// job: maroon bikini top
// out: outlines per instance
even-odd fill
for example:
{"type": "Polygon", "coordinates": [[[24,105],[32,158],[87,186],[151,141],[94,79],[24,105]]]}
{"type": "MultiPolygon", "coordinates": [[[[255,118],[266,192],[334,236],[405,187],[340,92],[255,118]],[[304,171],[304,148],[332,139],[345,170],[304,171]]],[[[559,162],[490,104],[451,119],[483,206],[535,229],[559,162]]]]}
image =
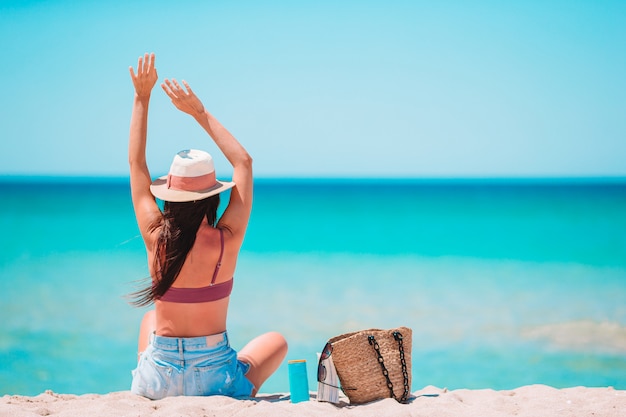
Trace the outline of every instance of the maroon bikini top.
{"type": "Polygon", "coordinates": [[[218,229],[220,233],[221,249],[218,261],[213,274],[212,280],[210,285],[204,287],[194,288],[186,288],[170,287],[164,295],[160,297],[161,301],[180,303],[196,303],[216,301],[227,297],[231,294],[233,285],[233,278],[227,281],[215,284],[215,281],[219,271],[224,250],[224,238],[222,229],[218,229]]]}

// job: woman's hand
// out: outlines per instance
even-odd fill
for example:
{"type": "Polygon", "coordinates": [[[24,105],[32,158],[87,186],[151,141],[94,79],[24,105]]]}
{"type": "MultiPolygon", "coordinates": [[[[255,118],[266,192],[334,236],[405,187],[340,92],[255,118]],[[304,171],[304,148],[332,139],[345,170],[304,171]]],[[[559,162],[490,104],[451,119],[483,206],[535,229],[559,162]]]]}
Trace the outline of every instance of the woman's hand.
{"type": "Polygon", "coordinates": [[[170,98],[175,107],[184,112],[196,118],[204,114],[205,110],[203,105],[199,98],[193,92],[187,82],[183,80],[184,87],[183,89],[175,79],[169,80],[165,78],[165,82],[161,86],[165,92],[170,98]]]}
{"type": "Polygon", "coordinates": [[[144,98],[149,97],[154,86],[158,78],[157,71],[155,67],[155,53],[150,54],[145,53],[144,57],[138,57],[137,74],[135,74],[132,65],[129,69],[131,77],[136,93],[137,97],[144,98]]]}

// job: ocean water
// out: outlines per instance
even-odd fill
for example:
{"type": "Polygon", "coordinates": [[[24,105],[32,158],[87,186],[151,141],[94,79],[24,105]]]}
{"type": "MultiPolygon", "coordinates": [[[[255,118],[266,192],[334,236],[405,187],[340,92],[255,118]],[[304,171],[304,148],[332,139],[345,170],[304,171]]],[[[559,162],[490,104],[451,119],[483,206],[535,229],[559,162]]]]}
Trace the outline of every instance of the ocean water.
{"type": "MultiPolygon", "coordinates": [[[[284,334],[290,345],[288,359],[307,359],[310,388],[315,391],[316,354],[331,336],[360,329],[405,326],[413,328],[412,371],[414,391],[430,384],[441,387],[509,389],[528,384],[604,386],[626,389],[626,180],[328,180],[257,180],[253,213],[236,274],[228,324],[233,346],[239,348],[255,335],[274,329],[284,334]]],[[[132,308],[124,298],[147,273],[145,254],[132,211],[127,180],[99,178],[19,178],[1,177],[0,231],[0,394],[35,395],[48,389],[65,393],[102,393],[129,389],[136,358],[137,330],[145,309],[132,308]]],[[[288,392],[288,370],[284,364],[260,390],[264,392],[288,392]]]]}

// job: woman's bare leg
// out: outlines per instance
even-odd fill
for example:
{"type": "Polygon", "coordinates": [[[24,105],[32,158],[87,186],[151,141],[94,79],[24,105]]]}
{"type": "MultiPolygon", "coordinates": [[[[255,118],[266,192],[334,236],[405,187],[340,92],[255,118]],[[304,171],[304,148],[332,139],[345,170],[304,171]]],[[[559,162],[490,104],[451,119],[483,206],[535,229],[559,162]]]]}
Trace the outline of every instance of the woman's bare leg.
{"type": "Polygon", "coordinates": [[[270,332],[257,337],[248,343],[238,354],[239,359],[251,365],[250,369],[246,376],[255,386],[252,396],[255,396],[261,386],[276,370],[280,365],[287,353],[287,342],[281,334],[276,332],[270,332]]]}
{"type": "Polygon", "coordinates": [[[139,333],[138,346],[138,359],[141,354],[147,347],[150,341],[150,336],[156,329],[156,315],[154,310],[149,310],[144,316],[142,320],[139,333]]]}

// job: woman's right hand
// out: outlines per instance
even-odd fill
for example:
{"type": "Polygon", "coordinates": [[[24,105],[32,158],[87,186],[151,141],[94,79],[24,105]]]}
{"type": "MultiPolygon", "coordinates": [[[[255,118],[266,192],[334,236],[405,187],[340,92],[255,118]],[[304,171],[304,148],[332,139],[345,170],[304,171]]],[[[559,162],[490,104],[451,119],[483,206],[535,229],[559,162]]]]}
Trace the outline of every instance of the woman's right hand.
{"type": "Polygon", "coordinates": [[[146,53],[143,57],[140,56],[138,60],[137,70],[137,74],[135,74],[133,67],[129,67],[131,77],[137,97],[144,98],[150,96],[152,88],[154,87],[158,78],[157,71],[155,67],[155,53],[150,54],[146,53]]]}

